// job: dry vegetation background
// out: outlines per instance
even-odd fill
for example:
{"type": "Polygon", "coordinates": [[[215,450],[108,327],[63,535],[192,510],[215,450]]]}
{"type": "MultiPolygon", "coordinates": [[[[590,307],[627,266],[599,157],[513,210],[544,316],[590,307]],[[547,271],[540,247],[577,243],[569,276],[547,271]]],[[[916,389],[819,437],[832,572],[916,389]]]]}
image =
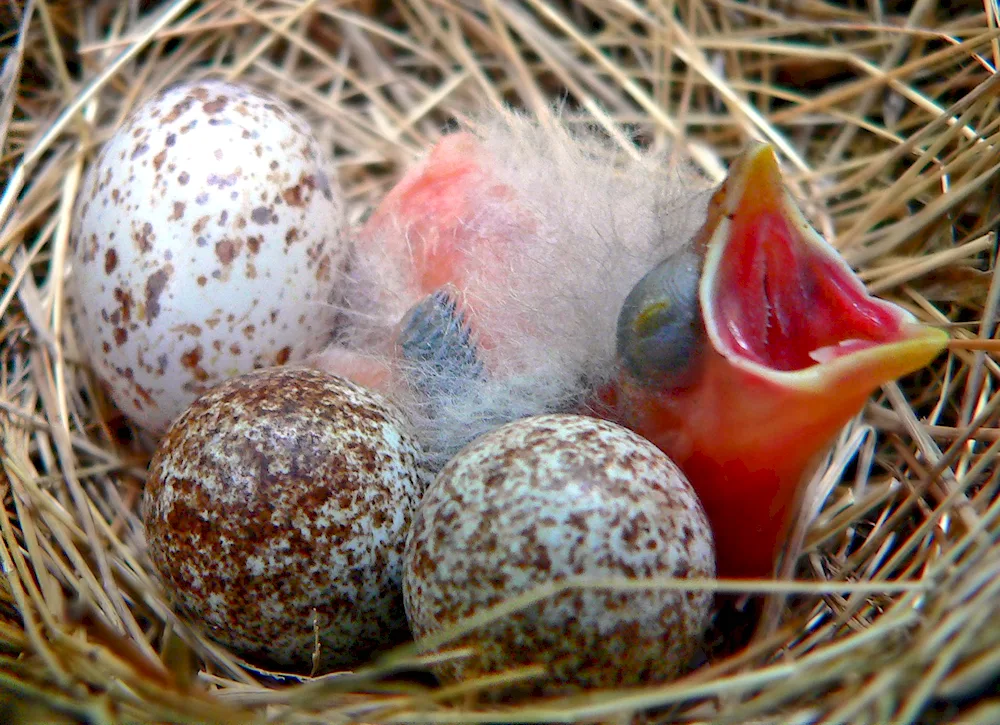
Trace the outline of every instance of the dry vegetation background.
{"type": "Polygon", "coordinates": [[[631,0],[414,0],[139,2],[41,0],[0,5],[0,352],[4,373],[0,388],[0,721],[110,722],[567,721],[625,722],[633,712],[651,708],[653,722],[1000,722],[1000,542],[998,368],[992,344],[1000,286],[995,275],[1000,116],[996,3],[681,0],[643,3],[631,0]],[[487,104],[511,103],[545,117],[557,101],[568,123],[596,122],[625,143],[625,132],[647,144],[682,143],[715,179],[751,136],[772,142],[807,213],[877,293],[903,303],[923,320],[949,327],[955,344],[928,369],[884,389],[843,433],[815,481],[817,513],[798,563],[800,586],[773,589],[780,621],[755,647],[667,685],[463,713],[463,688],[433,690],[385,678],[407,655],[346,676],[303,682],[250,670],[174,616],[149,571],[136,510],[149,455],[79,361],[64,290],[70,213],[81,172],[134,104],[168,83],[205,74],[242,79],[275,91],[303,111],[335,158],[355,222],[456,116],[487,104]]]}

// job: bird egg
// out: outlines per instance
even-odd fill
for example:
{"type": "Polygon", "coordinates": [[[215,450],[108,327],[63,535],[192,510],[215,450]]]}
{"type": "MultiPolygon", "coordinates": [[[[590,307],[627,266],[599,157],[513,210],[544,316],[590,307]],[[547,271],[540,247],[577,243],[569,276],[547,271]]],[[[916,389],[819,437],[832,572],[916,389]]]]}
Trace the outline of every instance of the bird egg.
{"type": "Polygon", "coordinates": [[[71,240],[75,336],[119,410],[155,437],[196,397],[227,377],[273,365],[300,362],[324,345],[334,321],[334,307],[347,250],[342,195],[332,176],[329,158],[303,118],[285,103],[249,86],[215,80],[185,82],[160,92],[135,109],[104,145],[83,179],[74,211],[71,240]]]}
{"type": "MultiPolygon", "coordinates": [[[[498,604],[508,604],[540,587],[577,580],[633,582],[641,579],[710,578],[716,575],[712,535],[700,503],[682,472],[652,443],[613,423],[574,414],[534,416],[507,424],[468,444],[443,468],[421,500],[405,550],[404,597],[408,619],[417,642],[498,604]]],[[[449,641],[443,648],[471,647],[472,655],[437,662],[434,672],[445,682],[498,673],[522,665],[544,665],[545,674],[525,685],[495,690],[494,695],[521,693],[562,694],[582,688],[626,686],[665,680],[684,671],[708,624],[712,594],[708,589],[655,587],[655,582],[648,587],[630,588],[591,586],[565,588],[449,641]]]]}
{"type": "Polygon", "coordinates": [[[419,466],[420,451],[402,414],[384,397],[336,376],[294,365],[258,371],[231,378],[197,399],[167,431],[151,461],[142,507],[150,558],[177,607],[211,637],[251,661],[299,671],[312,669],[314,650],[321,669],[354,664],[408,636],[401,591],[402,559],[406,534],[426,482],[419,466]]]}

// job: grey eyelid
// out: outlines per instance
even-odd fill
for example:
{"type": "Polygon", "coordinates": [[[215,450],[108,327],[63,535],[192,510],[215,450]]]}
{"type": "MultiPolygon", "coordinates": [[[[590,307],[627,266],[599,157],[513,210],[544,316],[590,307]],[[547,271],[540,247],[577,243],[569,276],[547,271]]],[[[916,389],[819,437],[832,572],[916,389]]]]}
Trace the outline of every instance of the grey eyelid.
{"type": "Polygon", "coordinates": [[[617,341],[619,359],[636,379],[662,386],[682,386],[688,382],[697,369],[705,337],[698,297],[698,288],[701,270],[699,257],[692,252],[685,250],[665,260],[641,279],[627,296],[618,320],[617,341]],[[644,310],[661,303],[666,303],[654,329],[641,333],[636,327],[636,319],[644,310]]]}
{"type": "Polygon", "coordinates": [[[413,307],[405,317],[399,337],[403,358],[414,366],[414,385],[427,391],[445,392],[445,388],[458,388],[470,381],[481,378],[484,373],[482,364],[478,357],[478,346],[454,298],[446,290],[439,290],[413,307]]]}

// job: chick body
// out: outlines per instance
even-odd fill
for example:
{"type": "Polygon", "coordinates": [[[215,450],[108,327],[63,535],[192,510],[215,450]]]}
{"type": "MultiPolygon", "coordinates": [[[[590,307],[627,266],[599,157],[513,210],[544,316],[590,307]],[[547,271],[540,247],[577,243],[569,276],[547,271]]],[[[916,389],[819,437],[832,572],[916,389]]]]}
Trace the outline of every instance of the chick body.
{"type": "Polygon", "coordinates": [[[586,411],[595,405],[595,395],[612,381],[616,361],[615,330],[619,311],[631,287],[653,266],[685,245],[703,223],[711,190],[688,163],[664,153],[627,154],[596,131],[541,124],[511,111],[487,115],[444,137],[394,187],[355,236],[340,338],[313,363],[391,393],[409,411],[423,439],[432,466],[441,467],[463,444],[511,420],[542,413],[586,411]],[[428,346],[422,339],[413,344],[411,311],[433,294],[450,301],[478,364],[450,366],[406,351],[428,346]]]}

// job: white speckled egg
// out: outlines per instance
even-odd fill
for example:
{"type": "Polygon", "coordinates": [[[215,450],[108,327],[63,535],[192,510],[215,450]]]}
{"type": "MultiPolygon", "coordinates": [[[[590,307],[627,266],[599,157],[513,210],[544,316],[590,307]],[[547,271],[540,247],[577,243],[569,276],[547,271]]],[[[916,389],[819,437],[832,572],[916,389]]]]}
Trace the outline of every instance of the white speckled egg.
{"type": "Polygon", "coordinates": [[[304,120],[282,102],[248,87],[212,80],[172,86],[136,109],[105,145],[82,183],[74,214],[72,238],[76,336],[121,411],[156,436],[197,396],[224,379],[253,369],[302,360],[323,346],[333,323],[332,301],[347,251],[342,196],[329,172],[328,159],[304,120]]]}
{"type": "MultiPolygon", "coordinates": [[[[681,471],[649,441],[611,422],[575,415],[543,415],[510,423],[470,443],[447,464],[424,495],[408,537],[404,563],[404,600],[411,629],[418,641],[489,607],[510,600],[539,586],[574,577],[715,577],[715,561],[711,531],[699,501],[681,471]]],[[[492,695],[561,694],[584,688],[624,686],[665,680],[683,671],[708,625],[712,593],[705,590],[640,589],[636,591],[572,588],[450,641],[444,649],[472,645],[475,655],[435,666],[435,673],[446,683],[530,664],[545,664],[547,674],[531,683],[495,691],[492,695]]]]}
{"type": "Polygon", "coordinates": [[[211,637],[254,663],[308,672],[318,635],[321,669],[357,663],[376,650],[396,643],[408,635],[401,590],[402,558],[406,533],[427,481],[418,466],[418,448],[401,413],[383,397],[341,378],[295,365],[253,372],[229,379],[195,401],[165,434],[152,460],[141,509],[151,559],[174,602],[211,637]]]}

